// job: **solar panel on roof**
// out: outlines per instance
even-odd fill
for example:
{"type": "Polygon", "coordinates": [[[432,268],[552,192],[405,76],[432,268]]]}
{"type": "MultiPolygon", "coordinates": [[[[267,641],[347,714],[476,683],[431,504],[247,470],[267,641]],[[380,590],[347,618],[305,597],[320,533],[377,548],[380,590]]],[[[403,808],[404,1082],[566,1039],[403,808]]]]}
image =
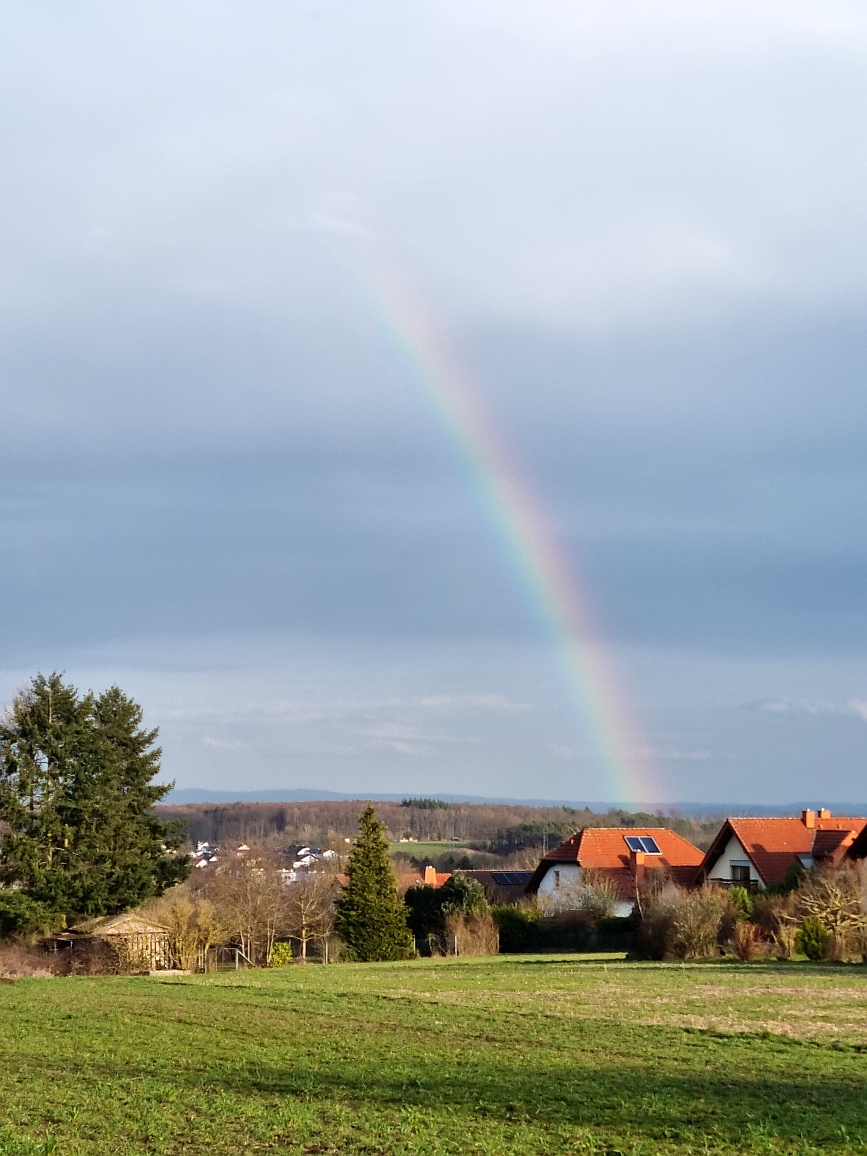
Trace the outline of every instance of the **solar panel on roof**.
{"type": "Polygon", "coordinates": [[[497,885],[504,886],[512,886],[525,885],[529,882],[532,872],[526,871],[519,871],[507,872],[492,872],[494,881],[497,885]]]}
{"type": "Polygon", "coordinates": [[[625,841],[631,852],[643,852],[647,854],[660,855],[661,851],[656,842],[652,837],[646,836],[625,836],[625,841]]]}

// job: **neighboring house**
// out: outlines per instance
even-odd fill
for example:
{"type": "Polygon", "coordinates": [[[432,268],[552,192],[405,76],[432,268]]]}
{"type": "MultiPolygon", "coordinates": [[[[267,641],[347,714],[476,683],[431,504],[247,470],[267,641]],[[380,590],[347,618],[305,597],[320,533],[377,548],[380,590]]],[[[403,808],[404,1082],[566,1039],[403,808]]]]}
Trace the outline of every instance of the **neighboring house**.
{"type": "Polygon", "coordinates": [[[614,914],[624,916],[631,914],[638,893],[652,880],[652,871],[662,871],[678,885],[690,885],[703,858],[702,852],[679,834],[667,828],[585,828],[543,857],[526,886],[526,894],[537,894],[552,910],[569,910],[576,901],[578,891],[588,877],[603,876],[614,883],[620,898],[614,914]]]}
{"type": "Polygon", "coordinates": [[[752,891],[763,890],[784,880],[792,867],[798,866],[807,869],[822,865],[837,866],[848,857],[859,857],[853,853],[867,825],[867,819],[859,817],[833,817],[828,809],[807,810],[799,817],[747,818],[728,818],[707,852],[696,876],[696,883],[712,882],[723,886],[740,885],[752,891]]]}
{"type": "Polygon", "coordinates": [[[526,888],[534,872],[529,871],[495,870],[469,869],[460,872],[469,879],[474,879],[482,885],[489,902],[496,905],[500,904],[517,903],[526,896],[526,888]]]}
{"type": "Polygon", "coordinates": [[[846,858],[851,861],[859,861],[867,858],[867,823],[856,837],[847,851],[846,858]]]}

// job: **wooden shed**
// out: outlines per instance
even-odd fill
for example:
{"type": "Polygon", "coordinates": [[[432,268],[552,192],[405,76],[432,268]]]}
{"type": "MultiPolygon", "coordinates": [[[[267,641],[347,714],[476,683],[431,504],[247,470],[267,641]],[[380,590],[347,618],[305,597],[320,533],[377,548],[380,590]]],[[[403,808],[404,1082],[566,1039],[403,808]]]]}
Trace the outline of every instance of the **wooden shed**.
{"type": "Polygon", "coordinates": [[[168,928],[133,911],[116,915],[91,918],[71,928],[56,933],[50,937],[57,947],[74,951],[76,945],[101,940],[111,945],[122,956],[131,961],[141,961],[150,970],[168,970],[172,968],[168,928]]]}

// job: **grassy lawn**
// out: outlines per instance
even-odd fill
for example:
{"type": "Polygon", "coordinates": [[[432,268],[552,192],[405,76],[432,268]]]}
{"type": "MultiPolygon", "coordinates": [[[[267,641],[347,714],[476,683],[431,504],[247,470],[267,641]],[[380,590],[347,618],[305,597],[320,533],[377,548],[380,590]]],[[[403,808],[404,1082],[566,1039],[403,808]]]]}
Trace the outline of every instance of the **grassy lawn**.
{"type": "Polygon", "coordinates": [[[540,956],[286,969],[202,977],[31,980],[0,987],[0,1153],[44,1153],[382,1153],[601,1154],[854,1152],[867,1147],[867,968],[778,964],[632,964],[613,957],[540,956]]]}

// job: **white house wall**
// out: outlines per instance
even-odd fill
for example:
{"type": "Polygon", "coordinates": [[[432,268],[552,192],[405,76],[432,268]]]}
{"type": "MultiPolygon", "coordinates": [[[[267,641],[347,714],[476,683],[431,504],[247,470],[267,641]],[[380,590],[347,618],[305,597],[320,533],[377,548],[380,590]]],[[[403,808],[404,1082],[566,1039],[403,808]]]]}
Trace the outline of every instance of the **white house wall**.
{"type": "Polygon", "coordinates": [[[565,889],[566,893],[577,888],[581,880],[581,870],[577,863],[563,863],[550,867],[539,883],[538,894],[550,903],[556,903],[557,893],[565,889]]]}
{"type": "Polygon", "coordinates": [[[711,880],[725,881],[731,883],[732,879],[732,863],[739,865],[748,864],[750,881],[756,883],[760,889],[764,889],[764,884],[750,860],[743,846],[737,837],[732,835],[723,853],[708,873],[707,878],[711,880]]]}

